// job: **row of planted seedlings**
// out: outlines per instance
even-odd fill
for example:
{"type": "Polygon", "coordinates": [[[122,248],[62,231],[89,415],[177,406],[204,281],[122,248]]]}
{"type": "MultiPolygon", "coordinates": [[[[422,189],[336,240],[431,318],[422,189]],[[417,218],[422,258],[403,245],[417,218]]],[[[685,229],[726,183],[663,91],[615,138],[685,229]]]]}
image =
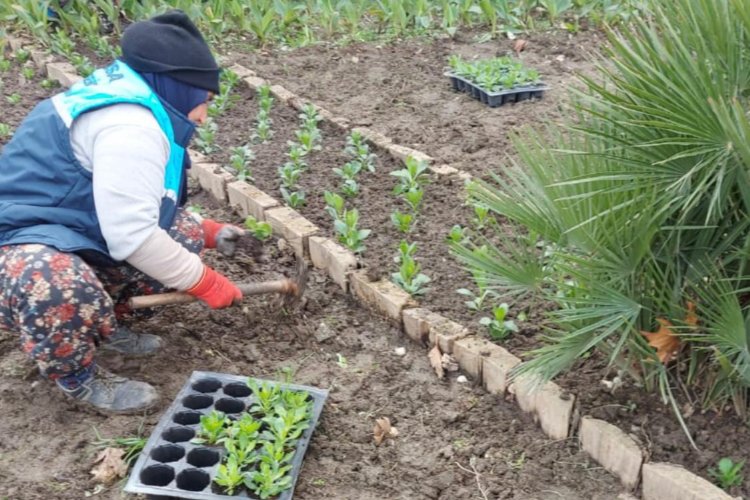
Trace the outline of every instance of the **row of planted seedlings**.
{"type": "Polygon", "coordinates": [[[0,102],[2,102],[3,116],[0,116],[0,147],[11,138],[15,130],[32,106],[52,92],[59,86],[55,81],[43,77],[31,59],[30,51],[24,49],[16,51],[12,54],[5,51],[2,43],[0,41],[0,102]]]}
{"type": "Polygon", "coordinates": [[[234,496],[245,488],[262,499],[276,496],[293,486],[292,463],[298,442],[303,433],[310,425],[312,414],[312,400],[306,392],[285,389],[280,385],[248,379],[247,385],[252,392],[253,403],[246,412],[230,415],[215,409],[200,417],[200,425],[195,439],[191,443],[223,447],[222,458],[213,480],[222,493],[234,496]]]}
{"type": "MultiPolygon", "coordinates": [[[[431,172],[427,163],[409,158],[403,163],[383,151],[376,151],[355,131],[347,133],[320,119],[314,107],[308,104],[300,111],[275,101],[268,87],[260,87],[257,92],[244,90],[243,106],[230,108],[225,115],[217,117],[218,129],[212,127],[210,147],[202,149],[211,162],[221,164],[238,179],[254,184],[263,191],[282,200],[320,228],[324,234],[357,254],[371,279],[387,279],[398,285],[425,306],[456,321],[482,323],[493,338],[501,339],[517,328],[507,317],[508,307],[479,280],[471,277],[451,255],[450,244],[465,242],[497,223],[483,204],[467,204],[462,181],[455,177],[439,177],[431,172]],[[221,126],[223,120],[244,124],[242,128],[221,126]]],[[[247,223],[256,228],[258,223],[252,219],[247,223]]]]}

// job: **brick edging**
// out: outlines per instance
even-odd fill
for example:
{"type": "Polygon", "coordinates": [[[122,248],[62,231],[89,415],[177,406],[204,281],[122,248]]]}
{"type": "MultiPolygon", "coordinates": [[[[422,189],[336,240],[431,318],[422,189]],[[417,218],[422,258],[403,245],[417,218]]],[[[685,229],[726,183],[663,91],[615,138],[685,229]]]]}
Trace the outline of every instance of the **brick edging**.
{"type": "MultiPolygon", "coordinates": [[[[298,255],[311,260],[315,267],[325,271],[332,280],[366,306],[377,310],[399,325],[412,340],[426,347],[439,346],[442,352],[453,355],[461,368],[491,394],[512,395],[523,411],[532,413],[545,434],[553,439],[565,439],[572,435],[578,436],[582,449],[604,468],[619,478],[624,487],[632,491],[641,483],[643,500],[733,500],[731,496],[708,481],[678,465],[645,461],[646,451],[618,427],[601,420],[583,416],[577,429],[571,427],[578,418],[574,413],[575,395],[565,392],[553,381],[538,387],[530,380],[520,379],[509,384],[509,372],[522,361],[502,347],[490,342],[461,325],[427,309],[419,307],[407,294],[387,280],[371,282],[364,271],[357,270],[357,256],[331,239],[318,236],[318,228],[298,213],[250,184],[234,180],[230,173],[221,172],[201,154],[190,151],[194,166],[190,175],[219,201],[235,208],[244,216],[251,215],[270,222],[276,235],[286,239],[298,255]]],[[[424,153],[395,143],[389,138],[368,128],[358,127],[351,130],[351,122],[313,103],[321,117],[343,131],[357,130],[372,144],[387,151],[393,158],[403,161],[409,156],[431,162],[432,158],[424,153]]],[[[32,61],[49,77],[68,87],[81,78],[68,62],[54,62],[43,52],[31,49],[32,61]]],[[[280,85],[271,85],[271,91],[279,100],[298,109],[309,102],[280,85]]],[[[237,64],[231,67],[252,90],[268,82],[253,71],[237,64]]],[[[472,176],[450,165],[430,166],[431,171],[439,176],[454,175],[465,180],[472,176]]],[[[14,51],[23,47],[23,41],[8,36],[9,47],[14,51]]]]}

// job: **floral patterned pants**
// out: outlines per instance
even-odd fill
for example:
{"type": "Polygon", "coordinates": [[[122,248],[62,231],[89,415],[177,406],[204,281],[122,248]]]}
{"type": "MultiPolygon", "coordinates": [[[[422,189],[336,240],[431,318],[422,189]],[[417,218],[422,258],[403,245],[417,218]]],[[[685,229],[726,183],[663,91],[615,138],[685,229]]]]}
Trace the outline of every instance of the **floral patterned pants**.
{"type": "MultiPolygon", "coordinates": [[[[53,380],[75,373],[91,364],[98,344],[107,339],[116,327],[118,319],[130,313],[126,303],[131,296],[158,293],[164,290],[164,286],[127,264],[116,267],[93,267],[76,254],[61,252],[54,248],[38,244],[0,245],[0,334],[11,332],[20,335],[22,349],[38,363],[42,374],[53,380]]],[[[203,233],[199,223],[185,211],[180,211],[169,234],[191,252],[198,253],[203,249],[203,233]]]]}

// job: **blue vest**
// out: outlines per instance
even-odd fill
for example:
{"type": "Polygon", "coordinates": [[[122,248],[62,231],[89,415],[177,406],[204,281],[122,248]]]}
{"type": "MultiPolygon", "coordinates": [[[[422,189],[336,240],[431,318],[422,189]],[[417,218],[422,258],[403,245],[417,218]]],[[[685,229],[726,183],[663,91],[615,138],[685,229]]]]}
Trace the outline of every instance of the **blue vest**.
{"type": "Polygon", "coordinates": [[[178,207],[184,200],[186,181],[185,167],[189,165],[185,149],[194,131],[194,124],[156,95],[141,77],[120,60],[106,68],[98,70],[68,90],[38,104],[25,119],[0,155],[0,245],[38,243],[54,247],[65,252],[76,252],[96,265],[114,265],[101,232],[95,209],[91,174],[75,158],[70,141],[70,126],[77,117],[88,111],[119,103],[133,103],[149,108],[170,143],[170,156],[165,170],[164,193],[161,203],[159,226],[168,230],[174,221],[178,207]]]}

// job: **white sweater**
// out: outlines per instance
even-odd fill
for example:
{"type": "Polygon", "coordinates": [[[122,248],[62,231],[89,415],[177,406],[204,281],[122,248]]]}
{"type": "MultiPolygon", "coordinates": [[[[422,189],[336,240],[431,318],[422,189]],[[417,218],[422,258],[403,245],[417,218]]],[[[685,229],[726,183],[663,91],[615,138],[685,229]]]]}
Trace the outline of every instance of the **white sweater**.
{"type": "Polygon", "coordinates": [[[73,122],[70,133],[73,152],[83,167],[92,172],[94,202],[102,233],[112,258],[124,261],[170,288],[185,290],[195,285],[202,275],[203,265],[199,257],[186,249],[158,225],[161,200],[164,194],[164,174],[170,151],[169,142],[153,115],[147,108],[133,104],[117,104],[86,113],[73,122]]]}

